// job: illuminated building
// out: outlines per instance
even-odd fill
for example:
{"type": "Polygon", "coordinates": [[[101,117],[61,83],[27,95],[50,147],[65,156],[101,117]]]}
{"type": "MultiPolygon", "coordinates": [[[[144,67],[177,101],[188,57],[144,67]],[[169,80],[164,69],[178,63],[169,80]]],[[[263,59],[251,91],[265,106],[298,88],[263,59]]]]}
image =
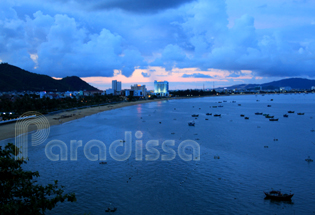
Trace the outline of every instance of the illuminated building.
{"type": "Polygon", "coordinates": [[[145,85],[136,84],[132,86],[131,85],[131,90],[137,91],[141,91],[142,96],[146,97],[147,95],[147,90],[145,86],[145,85]]]}
{"type": "Polygon", "coordinates": [[[154,93],[157,95],[164,96],[168,96],[169,94],[169,83],[166,81],[154,81],[154,93]]]}

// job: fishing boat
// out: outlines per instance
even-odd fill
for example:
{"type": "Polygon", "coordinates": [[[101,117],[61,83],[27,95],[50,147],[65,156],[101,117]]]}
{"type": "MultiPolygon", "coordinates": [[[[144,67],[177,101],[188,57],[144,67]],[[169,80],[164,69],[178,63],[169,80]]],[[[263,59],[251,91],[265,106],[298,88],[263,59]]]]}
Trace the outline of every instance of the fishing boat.
{"type": "Polygon", "coordinates": [[[310,157],[309,155],[307,159],[304,160],[308,162],[313,162],[313,161],[310,157]]]}
{"type": "Polygon", "coordinates": [[[265,117],[266,118],[274,118],[274,116],[271,116],[267,114],[265,117]]]}
{"type": "Polygon", "coordinates": [[[269,117],[269,121],[278,121],[278,119],[270,118],[269,117]]]}
{"type": "Polygon", "coordinates": [[[191,126],[195,126],[195,122],[189,122],[188,125],[191,126]]]}
{"type": "Polygon", "coordinates": [[[103,161],[98,164],[106,164],[108,163],[103,161]]]}
{"type": "Polygon", "coordinates": [[[264,192],[266,196],[265,198],[268,199],[276,200],[281,201],[290,201],[294,194],[282,194],[281,191],[277,191],[273,190],[269,192],[264,192]]]}

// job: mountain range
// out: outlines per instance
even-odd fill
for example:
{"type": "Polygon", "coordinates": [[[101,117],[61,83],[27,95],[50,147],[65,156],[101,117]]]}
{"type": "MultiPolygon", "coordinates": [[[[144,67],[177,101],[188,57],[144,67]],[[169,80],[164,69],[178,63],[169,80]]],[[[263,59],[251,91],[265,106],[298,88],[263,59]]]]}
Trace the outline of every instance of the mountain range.
{"type": "MultiPolygon", "coordinates": [[[[61,92],[65,91],[92,90],[99,90],[92,86],[76,76],[67,77],[57,80],[47,75],[43,75],[29,72],[18,67],[11,65],[7,63],[0,63],[0,91],[56,91],[61,92]]],[[[245,84],[235,85],[225,88],[230,89],[253,89],[256,87],[262,87],[263,90],[269,90],[278,89],[281,87],[290,87],[293,89],[311,89],[312,86],[315,86],[315,80],[313,80],[302,78],[290,78],[266,83],[262,84],[245,84]]]]}
{"type": "Polygon", "coordinates": [[[18,67],[11,65],[7,63],[0,63],[0,91],[55,91],[62,92],[66,91],[93,90],[98,90],[98,89],[90,85],[78,77],[76,76],[67,77],[57,80],[47,75],[43,75],[29,72],[18,67]]]}
{"type": "Polygon", "coordinates": [[[269,90],[278,89],[281,87],[290,87],[293,89],[311,89],[312,86],[315,86],[315,80],[313,80],[302,78],[286,78],[288,79],[284,79],[276,81],[266,83],[262,84],[244,84],[229,86],[231,87],[225,87],[228,89],[239,89],[237,90],[246,89],[253,89],[256,87],[262,87],[262,90],[269,90]]]}

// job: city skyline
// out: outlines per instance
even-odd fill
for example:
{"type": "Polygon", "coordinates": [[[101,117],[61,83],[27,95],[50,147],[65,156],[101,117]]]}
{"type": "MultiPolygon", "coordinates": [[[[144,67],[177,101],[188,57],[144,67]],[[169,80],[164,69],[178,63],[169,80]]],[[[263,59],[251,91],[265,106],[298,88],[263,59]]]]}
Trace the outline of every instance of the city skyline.
{"type": "Polygon", "coordinates": [[[110,87],[112,78],[118,80],[127,86],[139,83],[147,86],[152,89],[154,80],[166,80],[171,83],[170,90],[192,88],[212,88],[213,81],[217,87],[222,87],[245,83],[255,83],[259,84],[291,77],[314,78],[315,54],[315,41],[313,37],[315,30],[314,2],[305,0],[283,0],[279,1],[263,0],[254,1],[246,0],[236,2],[232,0],[193,0],[161,1],[158,5],[154,1],[143,3],[137,0],[115,2],[98,0],[86,3],[80,0],[66,1],[48,1],[44,4],[39,0],[23,1],[15,1],[3,0],[0,12],[0,32],[2,36],[0,40],[0,62],[7,62],[29,71],[54,77],[77,76],[94,86],[103,90],[110,87]]]}

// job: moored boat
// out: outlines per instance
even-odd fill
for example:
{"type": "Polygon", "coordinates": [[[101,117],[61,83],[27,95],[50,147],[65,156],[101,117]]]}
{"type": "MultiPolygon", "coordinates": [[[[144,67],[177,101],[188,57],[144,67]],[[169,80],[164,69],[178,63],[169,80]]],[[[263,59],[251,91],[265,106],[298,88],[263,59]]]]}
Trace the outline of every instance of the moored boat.
{"type": "Polygon", "coordinates": [[[309,155],[307,159],[304,160],[308,162],[313,162],[313,161],[310,157],[309,155]]]}
{"type": "Polygon", "coordinates": [[[304,113],[297,113],[297,115],[304,115],[304,113]]]}
{"type": "Polygon", "coordinates": [[[281,191],[277,191],[273,190],[269,192],[264,192],[266,196],[265,198],[268,199],[283,201],[290,201],[294,194],[282,194],[281,191]]]}
{"type": "Polygon", "coordinates": [[[191,126],[195,126],[195,122],[189,122],[188,125],[191,126]]]}
{"type": "Polygon", "coordinates": [[[294,113],[296,111],[288,111],[288,113],[294,113]]]}
{"type": "Polygon", "coordinates": [[[257,112],[256,111],[255,115],[263,115],[263,113],[257,112]]]}
{"type": "Polygon", "coordinates": [[[266,118],[274,118],[274,116],[270,116],[268,113],[265,117],[266,118]]]}
{"type": "Polygon", "coordinates": [[[270,118],[269,117],[269,121],[278,121],[278,119],[270,118]]]}

